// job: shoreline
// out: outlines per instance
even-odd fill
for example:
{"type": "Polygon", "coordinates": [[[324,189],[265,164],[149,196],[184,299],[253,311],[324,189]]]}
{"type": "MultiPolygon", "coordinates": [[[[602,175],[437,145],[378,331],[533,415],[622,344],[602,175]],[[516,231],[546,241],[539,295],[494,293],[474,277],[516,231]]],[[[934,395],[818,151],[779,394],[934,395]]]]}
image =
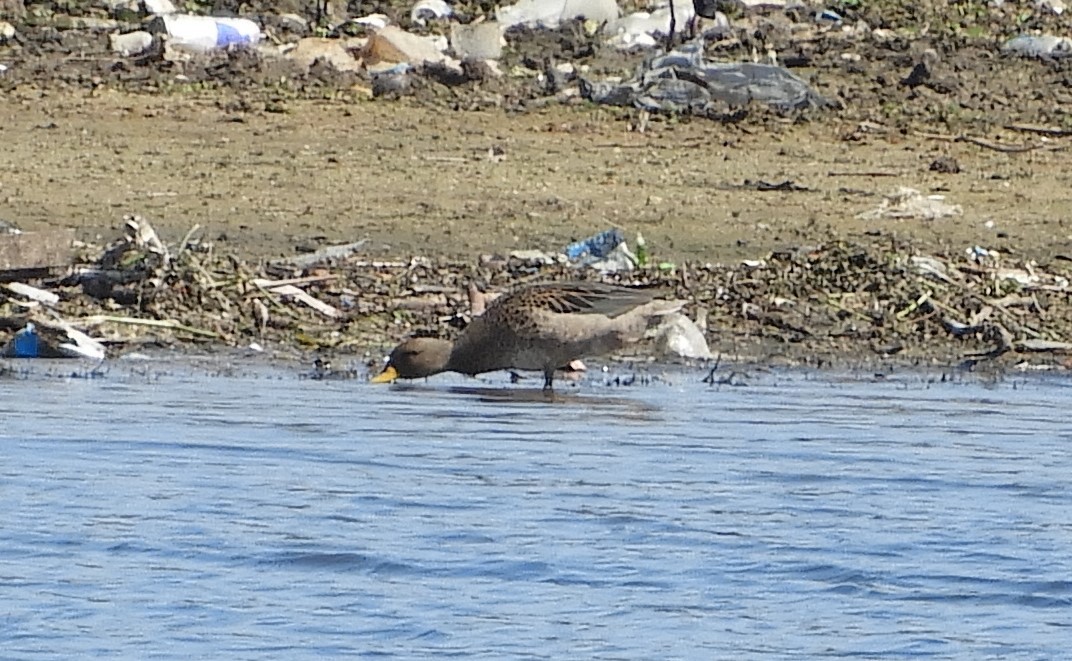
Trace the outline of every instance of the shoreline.
{"type": "Polygon", "coordinates": [[[657,290],[660,296],[686,300],[685,314],[703,328],[712,354],[728,364],[861,370],[912,369],[961,370],[1070,369],[1072,346],[1060,338],[1072,336],[1069,271],[1051,271],[997,254],[928,255],[890,236],[878,235],[867,244],[837,240],[729,265],[681,263],[607,273],[569,264],[564,258],[524,253],[467,261],[421,258],[392,261],[367,260],[357,251],[341,257],[303,258],[300,265],[283,261],[254,266],[189,232],[179,246],[166,246],[143,218],[129,217],[124,237],[96,251],[66,274],[25,282],[55,299],[53,304],[36,302],[5,287],[0,305],[0,342],[6,344],[29,321],[45,332],[64,334],[65,323],[103,343],[112,357],[149,348],[196,352],[197,348],[244,350],[256,346],[308,359],[362,356],[372,365],[398,341],[414,334],[451,338],[470,318],[468,287],[494,293],[531,282],[588,279],[657,290]]]}

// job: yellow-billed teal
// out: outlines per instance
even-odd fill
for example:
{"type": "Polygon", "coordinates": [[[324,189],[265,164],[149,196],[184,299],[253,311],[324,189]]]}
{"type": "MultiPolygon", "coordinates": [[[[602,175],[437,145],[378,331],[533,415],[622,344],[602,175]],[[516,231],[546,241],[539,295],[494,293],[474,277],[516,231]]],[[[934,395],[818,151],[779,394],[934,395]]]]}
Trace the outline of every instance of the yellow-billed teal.
{"type": "Polygon", "coordinates": [[[475,317],[454,342],[432,338],[411,338],[398,345],[391,353],[385,369],[371,380],[375,383],[389,382],[398,378],[415,379],[449,371],[472,375],[503,369],[536,370],[544,373],[544,390],[551,390],[554,371],[581,357],[601,355],[616,351],[642,337],[650,319],[678,311],[683,305],[682,301],[656,300],[646,291],[596,283],[579,282],[538,284],[517,289],[493,301],[482,315],[475,317]]]}

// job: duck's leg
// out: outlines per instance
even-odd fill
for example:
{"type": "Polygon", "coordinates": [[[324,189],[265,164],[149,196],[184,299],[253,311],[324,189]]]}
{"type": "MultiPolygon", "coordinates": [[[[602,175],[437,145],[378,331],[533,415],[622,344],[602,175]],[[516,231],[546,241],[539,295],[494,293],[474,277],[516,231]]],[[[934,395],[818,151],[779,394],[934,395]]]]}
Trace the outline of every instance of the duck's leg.
{"type": "Polygon", "coordinates": [[[544,369],[544,373],[545,379],[543,389],[544,392],[553,392],[553,385],[554,367],[549,367],[544,369]]]}

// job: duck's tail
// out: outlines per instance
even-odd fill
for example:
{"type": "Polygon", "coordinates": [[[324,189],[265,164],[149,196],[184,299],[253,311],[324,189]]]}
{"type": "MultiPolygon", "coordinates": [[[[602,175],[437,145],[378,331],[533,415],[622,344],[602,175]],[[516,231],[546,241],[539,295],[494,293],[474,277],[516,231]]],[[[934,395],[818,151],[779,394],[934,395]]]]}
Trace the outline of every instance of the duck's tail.
{"type": "Polygon", "coordinates": [[[684,307],[686,301],[676,300],[668,300],[661,299],[651,301],[637,308],[636,311],[639,315],[649,319],[652,318],[661,317],[678,312],[684,307]]]}

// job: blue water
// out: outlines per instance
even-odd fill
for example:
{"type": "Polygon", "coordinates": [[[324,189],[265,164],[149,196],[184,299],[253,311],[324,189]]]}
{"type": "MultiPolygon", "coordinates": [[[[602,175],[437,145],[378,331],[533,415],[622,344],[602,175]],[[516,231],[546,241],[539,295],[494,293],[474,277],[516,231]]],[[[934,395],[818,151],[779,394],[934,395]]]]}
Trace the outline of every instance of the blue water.
{"type": "Polygon", "coordinates": [[[101,379],[28,378],[0,380],[0,659],[312,659],[345,657],[507,659],[808,659],[820,658],[1067,659],[1072,641],[1072,434],[1067,423],[1072,384],[1066,379],[1017,376],[994,383],[936,383],[917,373],[884,380],[792,372],[750,373],[736,387],[700,385],[701,373],[672,373],[668,382],[626,388],[590,381],[551,402],[496,375],[483,383],[445,376],[407,388],[300,379],[290,370],[211,375],[180,369],[152,375],[114,369],[101,379]]]}

